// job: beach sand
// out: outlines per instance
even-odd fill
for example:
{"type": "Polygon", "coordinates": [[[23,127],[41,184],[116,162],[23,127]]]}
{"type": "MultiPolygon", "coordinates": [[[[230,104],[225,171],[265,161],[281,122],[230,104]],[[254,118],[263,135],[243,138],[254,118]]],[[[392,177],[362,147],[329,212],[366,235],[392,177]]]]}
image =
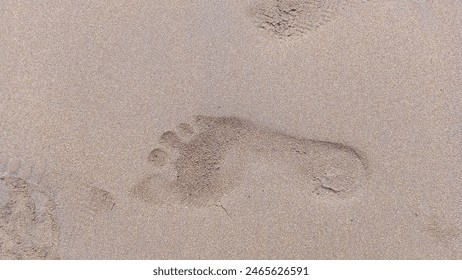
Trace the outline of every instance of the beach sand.
{"type": "Polygon", "coordinates": [[[4,1],[0,2],[0,240],[0,259],[462,259],[462,68],[462,4],[456,0],[432,1],[317,0],[163,1],[4,1]]]}

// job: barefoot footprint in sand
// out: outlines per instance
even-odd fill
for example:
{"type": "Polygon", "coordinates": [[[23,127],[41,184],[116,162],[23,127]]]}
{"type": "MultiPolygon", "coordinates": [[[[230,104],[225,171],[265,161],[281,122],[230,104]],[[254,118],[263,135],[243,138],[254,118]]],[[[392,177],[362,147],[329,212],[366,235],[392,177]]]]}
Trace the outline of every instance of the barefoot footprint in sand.
{"type": "Polygon", "coordinates": [[[275,162],[280,166],[285,166],[280,170],[288,170],[287,174],[280,174],[288,179],[297,177],[297,183],[301,183],[311,197],[344,198],[353,194],[361,187],[361,182],[365,177],[365,164],[364,159],[355,149],[341,144],[298,138],[273,130],[261,127],[249,121],[234,117],[219,117],[197,116],[192,125],[186,124],[181,124],[177,127],[176,132],[168,131],[162,134],[159,141],[161,148],[157,148],[151,151],[148,158],[156,170],[154,174],[146,177],[132,189],[132,194],[137,198],[158,205],[177,205],[201,207],[217,205],[224,194],[228,192],[233,188],[232,177],[228,177],[226,158],[234,154],[239,154],[242,165],[256,157],[261,158],[268,162],[275,162]]]}

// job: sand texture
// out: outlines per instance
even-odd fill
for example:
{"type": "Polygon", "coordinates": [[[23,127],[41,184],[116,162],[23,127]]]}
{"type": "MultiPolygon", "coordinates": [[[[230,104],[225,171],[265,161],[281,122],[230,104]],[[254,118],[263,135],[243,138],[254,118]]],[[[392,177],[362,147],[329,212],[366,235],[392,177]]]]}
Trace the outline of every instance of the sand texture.
{"type": "Polygon", "coordinates": [[[111,1],[0,1],[0,259],[462,259],[462,2],[454,0],[367,0],[111,1]]]}

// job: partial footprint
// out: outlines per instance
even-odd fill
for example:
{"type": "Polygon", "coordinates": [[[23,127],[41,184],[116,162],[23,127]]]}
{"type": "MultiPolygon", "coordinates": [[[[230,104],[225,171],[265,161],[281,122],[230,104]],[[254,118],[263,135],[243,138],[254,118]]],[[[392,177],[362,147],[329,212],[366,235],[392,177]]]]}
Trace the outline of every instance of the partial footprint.
{"type": "Polygon", "coordinates": [[[462,255],[462,229],[457,225],[461,220],[452,221],[445,216],[446,215],[439,214],[435,211],[423,216],[421,219],[421,231],[432,238],[434,243],[442,246],[451,254],[451,258],[460,259],[462,255]]]}
{"type": "Polygon", "coordinates": [[[19,161],[14,161],[3,156],[3,162],[1,159],[0,190],[0,259],[59,259],[58,249],[60,233],[56,215],[56,205],[52,195],[39,185],[40,180],[37,180],[37,174],[33,167],[27,167],[19,161]]]}
{"type": "MultiPolygon", "coordinates": [[[[239,176],[245,176],[245,168],[251,168],[247,163],[252,162],[254,158],[260,158],[269,163],[274,162],[273,166],[281,166],[280,171],[271,175],[283,177],[286,183],[291,180],[302,186],[313,197],[344,198],[357,192],[365,177],[365,165],[364,158],[355,149],[341,144],[297,138],[283,133],[258,126],[249,121],[234,117],[217,117],[197,116],[193,125],[187,128],[192,134],[186,140],[177,133],[169,130],[161,135],[159,142],[162,147],[153,149],[147,159],[154,164],[155,172],[145,178],[132,189],[132,194],[137,198],[158,205],[177,205],[203,207],[217,205],[222,197],[237,185],[239,176]],[[229,158],[236,158],[232,164],[229,163],[229,158]]],[[[177,130],[182,131],[181,126],[177,130]]]]}
{"type": "Polygon", "coordinates": [[[305,34],[318,28],[334,20],[339,15],[348,8],[368,0],[271,0],[269,1],[261,1],[249,9],[249,14],[258,27],[280,38],[286,38],[305,34]]]}
{"type": "Polygon", "coordinates": [[[90,231],[94,230],[98,223],[98,219],[110,213],[116,205],[115,197],[110,192],[97,187],[91,186],[86,183],[82,183],[83,179],[73,178],[61,181],[61,187],[57,192],[56,199],[58,203],[57,211],[62,227],[62,242],[65,246],[75,241],[75,234],[82,236],[90,231]]]}
{"type": "Polygon", "coordinates": [[[110,192],[84,183],[73,175],[54,174],[50,177],[47,170],[46,165],[28,165],[23,161],[0,153],[0,259],[57,259],[62,257],[59,251],[63,244],[65,248],[80,238],[86,238],[85,234],[89,231],[94,230],[94,222],[99,217],[111,211],[115,205],[115,200],[110,192]]]}
{"type": "Polygon", "coordinates": [[[250,12],[258,27],[278,37],[285,38],[297,35],[301,35],[318,28],[324,24],[330,22],[345,6],[347,0],[272,0],[261,2],[253,7],[250,12]]]}

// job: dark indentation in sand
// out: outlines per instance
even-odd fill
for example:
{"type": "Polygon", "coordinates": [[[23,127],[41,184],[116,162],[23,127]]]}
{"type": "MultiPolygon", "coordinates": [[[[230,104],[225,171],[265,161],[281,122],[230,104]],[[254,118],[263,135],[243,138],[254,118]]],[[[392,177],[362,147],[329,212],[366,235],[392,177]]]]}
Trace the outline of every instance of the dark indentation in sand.
{"type": "Polygon", "coordinates": [[[199,117],[197,121],[203,121],[206,125],[206,129],[197,135],[180,150],[180,154],[174,163],[177,174],[177,178],[174,187],[179,200],[187,204],[199,205],[203,205],[211,203],[219,198],[226,190],[222,189],[218,183],[217,172],[220,168],[224,154],[231,146],[237,143],[246,132],[246,128],[245,123],[236,118],[216,119],[214,122],[210,119],[205,119],[205,117],[199,117]]]}
{"type": "Polygon", "coordinates": [[[168,158],[168,154],[164,150],[157,148],[151,151],[148,157],[148,161],[152,163],[153,165],[158,166],[164,166],[167,162],[168,158]]]}
{"type": "Polygon", "coordinates": [[[105,190],[99,188],[93,187],[90,190],[90,202],[89,206],[93,211],[98,212],[112,210],[115,205],[115,200],[111,193],[105,190]]]}
{"type": "MultiPolygon", "coordinates": [[[[312,140],[294,137],[274,130],[258,126],[249,121],[234,117],[220,117],[196,116],[195,121],[198,128],[189,141],[177,146],[178,157],[173,160],[173,175],[168,175],[159,171],[146,177],[132,189],[132,194],[145,201],[157,204],[177,204],[201,207],[216,205],[224,194],[230,191],[233,186],[222,184],[223,180],[228,174],[223,171],[223,166],[225,155],[230,152],[244,150],[246,155],[250,160],[253,154],[270,162],[276,158],[283,163],[294,168],[296,173],[306,178],[307,186],[312,186],[312,192],[328,196],[333,195],[339,197],[344,194],[356,191],[359,187],[366,168],[365,157],[355,149],[343,144],[312,140]]],[[[177,139],[171,132],[166,132],[162,138],[177,139]]]]}
{"type": "Polygon", "coordinates": [[[159,142],[160,143],[164,145],[167,145],[173,148],[178,148],[180,147],[182,143],[181,140],[175,132],[171,131],[166,131],[168,132],[164,132],[160,137],[159,142]]]}

